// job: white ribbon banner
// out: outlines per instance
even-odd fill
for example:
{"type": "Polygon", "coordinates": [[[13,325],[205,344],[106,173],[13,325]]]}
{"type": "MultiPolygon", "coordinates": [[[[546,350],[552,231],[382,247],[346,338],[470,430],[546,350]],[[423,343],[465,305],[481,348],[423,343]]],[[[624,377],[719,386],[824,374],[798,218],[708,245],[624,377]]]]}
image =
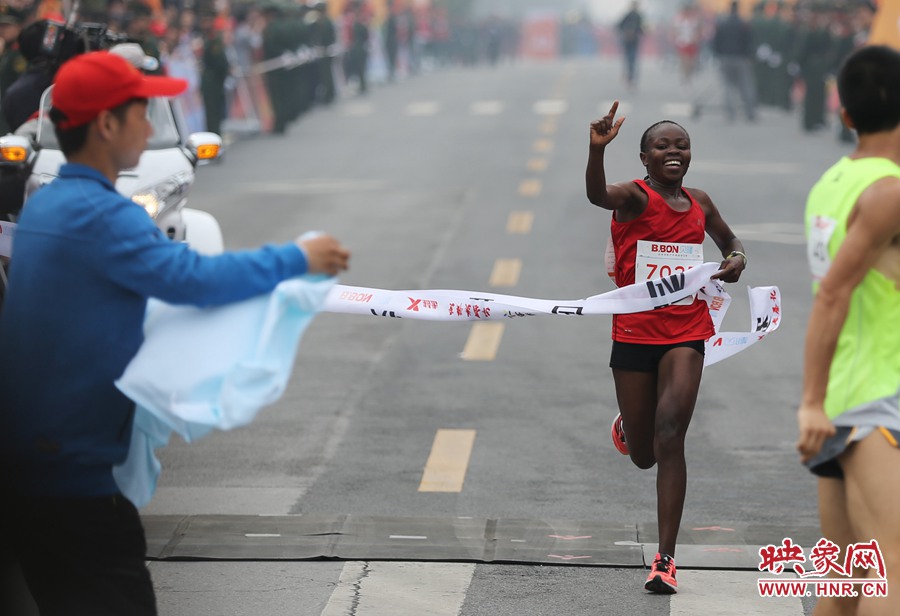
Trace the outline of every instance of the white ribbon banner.
{"type": "Polygon", "coordinates": [[[717,334],[707,342],[705,365],[711,365],[748,347],[776,329],[780,323],[780,293],[777,287],[763,287],[749,288],[751,317],[749,332],[718,333],[731,299],[722,286],[710,277],[720,269],[718,263],[705,263],[686,272],[623,287],[606,293],[576,300],[547,300],[460,290],[408,290],[394,291],[375,288],[335,285],[326,299],[322,312],[360,314],[383,317],[439,321],[494,321],[541,315],[560,316],[574,316],[635,313],[663,307],[683,298],[697,294],[708,303],[717,334]]]}

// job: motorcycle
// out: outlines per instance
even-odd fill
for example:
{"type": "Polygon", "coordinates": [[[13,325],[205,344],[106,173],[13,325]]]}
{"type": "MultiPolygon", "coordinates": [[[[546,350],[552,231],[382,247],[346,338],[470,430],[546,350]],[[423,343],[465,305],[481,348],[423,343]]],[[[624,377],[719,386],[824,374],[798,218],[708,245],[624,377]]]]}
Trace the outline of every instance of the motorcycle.
{"type": "MultiPolygon", "coordinates": [[[[222,232],[214,216],[206,212],[186,207],[190,189],[194,181],[196,168],[216,161],[223,156],[223,141],[219,135],[209,132],[186,133],[183,122],[177,109],[168,98],[152,98],[148,104],[148,116],[154,131],[136,168],[121,171],[115,184],[117,190],[143,207],[163,233],[173,241],[187,242],[200,253],[215,254],[222,252],[224,247],[222,232]]],[[[12,256],[15,221],[31,195],[55,178],[65,158],[59,148],[49,114],[52,86],[42,96],[39,114],[11,134],[0,137],[0,262],[0,303],[6,287],[6,268],[12,256]]]]}

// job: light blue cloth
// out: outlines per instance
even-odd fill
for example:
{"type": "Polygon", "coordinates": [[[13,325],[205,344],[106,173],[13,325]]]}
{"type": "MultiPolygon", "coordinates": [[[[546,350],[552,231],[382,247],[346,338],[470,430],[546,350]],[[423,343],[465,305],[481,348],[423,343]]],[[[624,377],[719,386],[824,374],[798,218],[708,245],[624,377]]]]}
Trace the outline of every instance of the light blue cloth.
{"type": "Polygon", "coordinates": [[[155,300],[149,301],[144,329],[146,339],[116,385],[137,407],[129,453],[124,463],[113,468],[113,475],[122,493],[138,507],[146,505],[154,493],[161,466],[154,450],[167,444],[173,431],[190,443],[215,429],[227,430],[250,423],[262,408],[276,401],[284,392],[292,371],[300,337],[322,305],[337,279],[320,276],[305,276],[280,283],[272,293],[234,304],[213,308],[199,308],[169,305],[155,300]]]}

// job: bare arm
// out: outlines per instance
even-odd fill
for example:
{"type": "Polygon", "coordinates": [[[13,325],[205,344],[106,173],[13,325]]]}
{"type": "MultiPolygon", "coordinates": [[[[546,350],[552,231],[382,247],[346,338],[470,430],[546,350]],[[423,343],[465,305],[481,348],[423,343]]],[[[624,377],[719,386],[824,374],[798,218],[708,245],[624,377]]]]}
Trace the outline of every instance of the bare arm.
{"type": "Polygon", "coordinates": [[[628,186],[616,184],[607,186],[604,164],[604,156],[606,147],[618,134],[619,130],[625,119],[624,117],[615,121],[615,114],[619,103],[615,100],[608,114],[599,120],[593,122],[590,127],[590,146],[585,178],[587,199],[593,204],[603,208],[613,210],[622,208],[627,204],[631,193],[628,186]]]}
{"type": "Polygon", "coordinates": [[[729,256],[734,252],[745,254],[742,243],[734,234],[707,193],[701,190],[690,188],[689,191],[704,212],[706,231],[716,244],[724,258],[721,264],[722,269],[712,277],[730,283],[737,282],[746,266],[746,258],[739,255],[729,256]]]}
{"type": "Polygon", "coordinates": [[[825,415],[824,407],[829,373],[840,332],[846,319],[852,294],[865,276],[892,243],[900,242],[900,181],[892,178],[876,182],[862,193],[848,222],[848,232],[816,294],[808,323],[804,352],[804,368],[803,391],[798,417],[800,435],[797,446],[804,462],[819,452],[824,441],[834,433],[834,427],[825,415]]]}

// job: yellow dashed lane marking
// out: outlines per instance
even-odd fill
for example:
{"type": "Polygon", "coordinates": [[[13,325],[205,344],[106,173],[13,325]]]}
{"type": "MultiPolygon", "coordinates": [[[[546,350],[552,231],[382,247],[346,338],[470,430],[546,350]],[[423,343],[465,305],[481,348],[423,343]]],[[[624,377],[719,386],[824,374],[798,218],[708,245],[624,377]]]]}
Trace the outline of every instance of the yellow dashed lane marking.
{"type": "Polygon", "coordinates": [[[493,270],[489,280],[489,284],[494,287],[510,287],[515,286],[518,282],[522,267],[522,263],[520,259],[512,258],[507,259],[499,259],[495,261],[493,270]]]}
{"type": "Polygon", "coordinates": [[[529,171],[537,172],[541,172],[546,170],[548,166],[548,160],[545,158],[533,158],[528,161],[527,166],[529,171]]]}
{"type": "Polygon", "coordinates": [[[495,359],[502,337],[504,329],[504,323],[498,322],[477,322],[473,325],[461,356],[466,361],[491,361],[495,359]]]}
{"type": "Polygon", "coordinates": [[[534,142],[533,148],[534,152],[545,153],[552,151],[553,147],[553,141],[549,139],[539,139],[534,142]]]}
{"type": "Polygon", "coordinates": [[[506,228],[507,234],[525,234],[530,233],[533,225],[534,216],[532,212],[528,211],[515,211],[510,213],[506,228]]]}
{"type": "Polygon", "coordinates": [[[440,429],[436,433],[428,460],[425,467],[418,491],[423,492],[448,492],[459,493],[462,489],[477,430],[465,429],[440,429]]]}
{"type": "Polygon", "coordinates": [[[541,181],[536,179],[528,179],[521,182],[519,188],[519,195],[525,197],[534,197],[540,194],[542,187],[541,181]]]}
{"type": "Polygon", "coordinates": [[[556,133],[557,129],[557,122],[553,119],[548,119],[543,122],[540,128],[541,133],[547,135],[552,135],[556,133]]]}

